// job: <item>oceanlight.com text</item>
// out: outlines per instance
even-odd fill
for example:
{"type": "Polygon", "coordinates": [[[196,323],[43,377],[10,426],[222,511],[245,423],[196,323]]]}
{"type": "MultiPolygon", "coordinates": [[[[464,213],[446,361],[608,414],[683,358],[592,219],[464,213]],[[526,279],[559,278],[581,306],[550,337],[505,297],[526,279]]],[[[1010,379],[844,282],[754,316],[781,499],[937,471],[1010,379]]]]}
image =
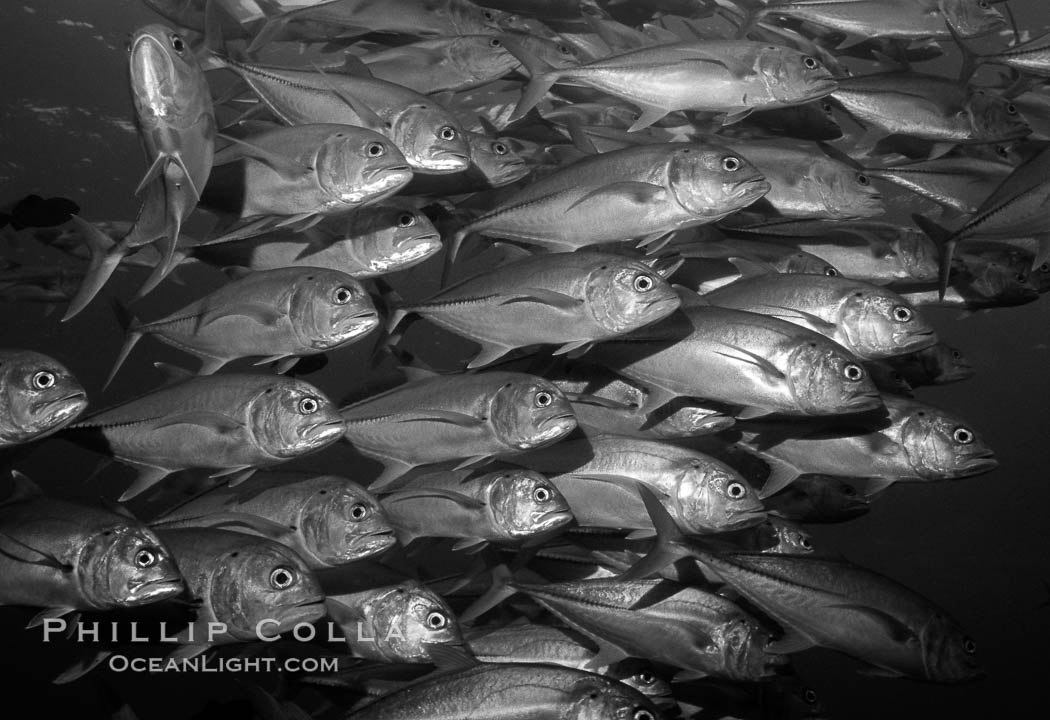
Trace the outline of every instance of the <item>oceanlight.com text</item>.
{"type": "Polygon", "coordinates": [[[169,672],[188,673],[205,673],[224,672],[241,673],[285,671],[289,672],[324,673],[338,671],[338,658],[283,658],[265,657],[243,658],[233,657],[227,658],[213,657],[206,654],[187,658],[152,658],[130,657],[123,655],[112,655],[108,661],[108,668],[115,672],[138,672],[161,673],[169,672]]]}

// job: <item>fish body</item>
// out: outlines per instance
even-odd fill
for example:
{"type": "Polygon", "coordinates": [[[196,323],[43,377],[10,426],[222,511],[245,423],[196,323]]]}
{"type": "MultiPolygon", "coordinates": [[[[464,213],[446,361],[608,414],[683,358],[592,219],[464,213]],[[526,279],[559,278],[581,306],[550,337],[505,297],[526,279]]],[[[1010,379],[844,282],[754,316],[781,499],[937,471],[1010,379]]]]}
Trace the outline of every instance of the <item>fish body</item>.
{"type": "Polygon", "coordinates": [[[94,414],[70,427],[70,439],[94,445],[119,460],[139,468],[140,476],[120,499],[131,498],[177,470],[203,467],[217,469],[219,473],[248,473],[257,467],[273,465],[319,449],[338,440],[345,426],[328,399],[311,384],[279,376],[225,374],[189,378],[94,414]]]}
{"type": "Polygon", "coordinates": [[[592,350],[594,359],[649,389],[651,410],[678,396],[700,397],[749,409],[748,416],[773,413],[800,416],[815,416],[859,412],[876,408],[881,404],[874,386],[853,354],[825,336],[779,318],[709,305],[693,305],[661,322],[618,339],[606,341],[592,350]]]}
{"type": "Polygon", "coordinates": [[[459,647],[463,641],[462,633],[455,615],[442,598],[420,582],[409,580],[402,583],[349,593],[329,593],[325,601],[327,611],[340,627],[353,656],[386,663],[432,663],[431,648],[438,645],[459,647]]]}
{"type": "Polygon", "coordinates": [[[413,174],[405,157],[389,139],[368,129],[348,125],[318,123],[277,128],[234,143],[217,154],[215,168],[201,200],[203,207],[243,220],[260,216],[304,216],[341,214],[389,197],[408,184],[413,174]]]}
{"type": "Polygon", "coordinates": [[[805,475],[796,479],[786,488],[777,493],[765,497],[763,501],[771,516],[783,517],[801,523],[833,523],[847,521],[865,514],[870,510],[868,499],[843,479],[830,476],[816,475],[805,475]]]}
{"type": "Polygon", "coordinates": [[[462,35],[458,34],[425,40],[367,53],[360,58],[374,77],[399,84],[424,94],[446,91],[460,92],[476,88],[497,80],[519,66],[519,62],[503,48],[500,38],[493,34],[462,35]]]}
{"type": "MultiPolygon", "coordinates": [[[[642,109],[642,115],[629,129],[635,131],[649,126],[670,112],[678,110],[695,110],[726,113],[730,118],[737,119],[756,109],[780,107],[807,102],[827,95],[836,88],[836,80],[818,60],[792,48],[747,40],[707,40],[699,42],[678,42],[634,49],[604,57],[578,66],[544,71],[526,56],[520,57],[530,69],[532,78],[513,117],[520,117],[538,102],[554,83],[582,84],[628,101],[642,109]]],[[[508,49],[515,53],[515,47],[508,42],[508,49]]]]}
{"type": "Polygon", "coordinates": [[[87,407],[88,402],[85,390],[66,367],[47,355],[26,349],[1,349],[0,354],[0,448],[10,447],[42,438],[57,432],[75,420],[87,407]]]}
{"type": "Polygon", "coordinates": [[[432,473],[414,476],[410,481],[382,498],[383,506],[397,529],[402,545],[417,537],[448,537],[461,539],[465,545],[472,541],[489,541],[514,544],[547,534],[572,522],[573,516],[567,501],[553,484],[537,472],[519,469],[489,473],[464,479],[457,473],[432,473]]]}
{"type": "Polygon", "coordinates": [[[281,120],[290,125],[325,124],[346,124],[367,128],[387,137],[401,152],[414,172],[451,173],[463,171],[469,166],[469,148],[460,123],[446,110],[431,99],[405,87],[378,79],[339,73],[326,73],[301,69],[262,65],[220,57],[224,66],[237,73],[281,120]]]}
{"type": "Polygon", "coordinates": [[[437,176],[417,175],[405,190],[406,194],[427,195],[454,195],[466,193],[480,192],[512,184],[526,177],[531,172],[524,159],[504,139],[494,138],[484,134],[464,131],[469,144],[471,164],[467,170],[459,173],[437,176]]]}
{"type": "Polygon", "coordinates": [[[960,479],[988,472],[999,466],[992,450],[971,426],[953,413],[914,399],[885,395],[883,399],[888,415],[887,420],[873,428],[838,426],[824,430],[815,427],[810,433],[785,432],[770,426],[754,427],[744,434],[744,445],[756,450],[761,457],[769,459],[792,475],[815,473],[843,477],[876,478],[886,482],[908,481],[915,482],[960,479]]]}
{"type": "Polygon", "coordinates": [[[621,256],[590,252],[541,255],[505,264],[449,287],[425,301],[403,305],[391,319],[393,327],[407,314],[415,313],[444,328],[478,343],[482,348],[469,364],[469,368],[485,366],[516,348],[542,344],[561,345],[560,351],[565,352],[616,336],[666,317],[678,307],[680,300],[671,287],[645,264],[621,256]]]}
{"type": "Polygon", "coordinates": [[[945,384],[964,380],[974,376],[975,370],[961,351],[942,342],[929,348],[893,358],[888,358],[885,362],[904,378],[910,386],[915,387],[927,385],[945,384]]]}
{"type": "Polygon", "coordinates": [[[757,493],[743,477],[729,466],[703,453],[662,442],[607,435],[599,435],[580,440],[569,440],[525,455],[517,462],[545,473],[566,498],[579,526],[615,528],[650,529],[651,525],[638,495],[637,484],[643,484],[652,488],[684,531],[699,534],[725,531],[757,524],[765,518],[765,512],[757,493]]]}
{"type": "Polygon", "coordinates": [[[27,478],[16,471],[14,492],[0,504],[0,604],[34,606],[48,609],[47,616],[51,617],[75,610],[97,611],[136,607],[174,597],[184,590],[183,580],[171,552],[150,528],[128,515],[102,508],[46,496],[27,478]]]}
{"type": "Polygon", "coordinates": [[[214,528],[158,529],[157,534],[171,550],[186,580],[186,598],[200,601],[196,620],[176,637],[186,647],[176,652],[185,657],[203,652],[215,645],[252,642],[274,637],[302,623],[311,623],[324,617],[324,595],[314,574],[294,551],[273,540],[252,535],[214,528]]]}
{"type": "Polygon", "coordinates": [[[370,297],[359,281],[340,271],[313,267],[291,267],[253,272],[226,284],[211,293],[164,318],[145,323],[133,321],[124,347],[110,376],[114,376],[122,361],[141,337],[151,335],[172,346],[197,355],[202,361],[201,374],[211,374],[233,359],[263,355],[267,361],[279,360],[286,364],[301,357],[339,348],[353,342],[377,327],[379,319],[370,297]]]}
{"type": "Polygon", "coordinates": [[[195,245],[190,251],[193,257],[219,267],[238,266],[254,270],[267,270],[296,266],[320,267],[343,272],[355,278],[367,278],[407,268],[419,263],[441,250],[441,238],[429,219],[409,203],[394,197],[366,205],[351,213],[323,218],[316,224],[301,232],[288,229],[281,229],[251,238],[225,243],[195,245]]]}
{"type": "MultiPolygon", "coordinates": [[[[611,645],[626,656],[648,658],[685,670],[741,680],[757,680],[772,674],[784,659],[765,654],[764,647],[770,637],[758,624],[730,600],[699,589],[662,580],[636,580],[597,579],[574,582],[538,584],[509,581],[509,587],[523,592],[578,631],[584,633],[605,648],[611,645]]],[[[612,656],[612,650],[604,650],[607,656],[612,656]]]]}
{"type": "Polygon", "coordinates": [[[137,30],[130,40],[130,84],[137,126],[149,167],[139,187],[145,194],[138,216],[130,231],[114,245],[91,244],[92,258],[86,277],[63,318],[67,320],[79,313],[96,295],[125,255],[135,248],[158,242],[162,258],[155,272],[147,281],[143,292],[151,288],[167,274],[183,223],[196,207],[212,170],[216,127],[210,88],[196,57],[186,41],[169,27],[152,23],[137,30]]]}
{"type": "Polygon", "coordinates": [[[814,330],[837,342],[861,359],[870,360],[891,357],[933,346],[938,339],[934,329],[908,301],[892,290],[860,281],[822,275],[775,274],[742,279],[705,294],[704,299],[715,305],[777,317],[814,330]]]}
{"type": "Polygon", "coordinates": [[[866,168],[864,172],[871,177],[879,178],[903,187],[944,206],[971,215],[1014,168],[1010,164],[989,159],[965,157],[952,157],[927,160],[882,168],[866,168]]]}
{"type": "Polygon", "coordinates": [[[660,143],[627,148],[590,157],[571,164],[546,177],[533,181],[456,232],[460,239],[471,233],[518,241],[564,252],[588,245],[642,237],[716,221],[757,200],[769,190],[769,185],[755,166],[718,143],[660,143]]]}
{"type": "Polygon", "coordinates": [[[165,512],[151,522],[156,527],[224,527],[277,540],[290,547],[314,570],[345,564],[383,552],[396,542],[389,520],[378,500],[357,484],[343,477],[269,472],[258,474],[250,485],[226,486],[218,485],[165,512]]]}
{"type": "Polygon", "coordinates": [[[649,699],[636,690],[614,680],[585,671],[544,664],[480,663],[476,666],[437,675],[380,698],[348,715],[356,720],[404,720],[418,715],[423,706],[428,716],[448,720],[468,720],[497,716],[505,720],[616,720],[627,717],[637,720],[654,720],[659,715],[649,699]]]}
{"type": "Polygon", "coordinates": [[[475,462],[498,456],[511,455],[555,442],[576,428],[576,421],[569,402],[553,383],[530,374],[496,371],[475,374],[423,377],[343,408],[339,411],[345,423],[345,439],[360,453],[384,463],[387,471],[373,483],[372,488],[381,487],[413,467],[452,460],[470,459],[475,462]]]}

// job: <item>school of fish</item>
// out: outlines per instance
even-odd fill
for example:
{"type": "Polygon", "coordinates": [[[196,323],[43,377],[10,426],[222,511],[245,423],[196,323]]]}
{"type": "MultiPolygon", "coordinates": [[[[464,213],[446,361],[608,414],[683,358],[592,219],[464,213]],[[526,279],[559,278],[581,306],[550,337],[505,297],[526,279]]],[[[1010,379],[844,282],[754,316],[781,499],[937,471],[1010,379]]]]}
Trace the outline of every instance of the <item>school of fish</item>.
{"type": "MultiPolygon", "coordinates": [[[[1050,287],[1050,151],[1037,98],[1050,75],[1050,39],[1010,25],[1003,4],[974,0],[388,0],[144,0],[158,21],[129,31],[126,79],[146,170],[134,193],[141,205],[136,218],[104,218],[63,199],[26,198],[3,221],[68,258],[62,268],[0,263],[0,297],[58,307],[54,323],[74,323],[116,273],[143,275],[138,293],[112,303],[127,340],[115,349],[107,388],[131,353],[148,354],[167,379],[136,398],[87,398],[72,356],[63,362],[29,348],[0,347],[0,458],[12,488],[0,505],[0,604],[38,609],[31,626],[103,612],[134,619],[145,605],[181,619],[171,659],[222,651],[251,656],[293,646],[340,658],[338,672],[299,676],[252,698],[259,718],[491,720],[818,717],[824,708],[792,669],[792,654],[817,646],[847,655],[881,675],[943,685],[976,681],[986,673],[975,642],[941,602],[813,543],[806,524],[846,522],[893,498],[892,484],[968,479],[996,469],[995,453],[969,419],[921,399],[921,386],[963,381],[974,374],[962,351],[940,340],[924,308],[990,309],[1034,302],[1050,287]],[[62,439],[93,450],[127,483],[122,495],[94,503],[48,495],[18,469],[20,459],[62,439]],[[228,281],[159,316],[140,318],[133,306],[204,264],[224,270],[228,281]],[[367,358],[368,372],[334,394],[304,378],[350,349],[367,358]],[[295,626],[334,622],[346,643],[311,646],[288,638],[295,626]],[[309,472],[299,460],[341,456],[339,475],[309,472]],[[961,56],[957,76],[928,71],[930,61],[961,56]]],[[[114,641],[55,679],[73,683],[122,647],[114,641]]]]}

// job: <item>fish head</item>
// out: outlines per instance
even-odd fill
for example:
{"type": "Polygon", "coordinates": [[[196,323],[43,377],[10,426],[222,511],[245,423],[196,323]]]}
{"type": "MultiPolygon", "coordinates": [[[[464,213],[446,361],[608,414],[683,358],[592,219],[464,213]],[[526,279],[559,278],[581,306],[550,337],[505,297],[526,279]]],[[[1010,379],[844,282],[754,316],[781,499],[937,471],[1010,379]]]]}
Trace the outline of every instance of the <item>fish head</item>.
{"type": "Polygon", "coordinates": [[[841,276],[841,272],[835,267],[822,258],[807,252],[799,251],[783,257],[776,265],[778,271],[785,273],[822,275],[830,277],[836,277],[841,276]]]}
{"type": "Polygon", "coordinates": [[[975,372],[973,367],[968,360],[960,350],[952,347],[943,342],[939,342],[938,344],[919,356],[927,367],[928,373],[935,383],[939,384],[959,381],[967,379],[973,376],[975,372]]]}
{"type": "Polygon", "coordinates": [[[1050,291],[1050,262],[1045,262],[1033,268],[1030,273],[1030,278],[1040,294],[1050,291]]]}
{"type": "Polygon", "coordinates": [[[619,335],[655,322],[672,314],[681,305],[681,299],[667,281],[657,272],[643,263],[619,257],[606,257],[597,263],[587,277],[585,292],[588,307],[594,320],[611,335],[619,335]]]}
{"type": "Polygon", "coordinates": [[[544,62],[552,68],[557,69],[562,69],[579,66],[584,60],[577,49],[568,43],[561,40],[540,37],[535,35],[515,35],[514,39],[532,55],[544,62]]]}
{"type": "Polygon", "coordinates": [[[808,511],[817,516],[849,519],[863,515],[870,511],[869,499],[852,485],[839,478],[822,475],[811,475],[798,478],[784,493],[785,500],[806,506],[808,511]]]}
{"type": "Polygon", "coordinates": [[[812,166],[811,177],[815,182],[815,186],[827,212],[831,217],[843,219],[872,217],[883,214],[885,210],[881,195],[873,185],[867,174],[834,161],[823,162],[817,161],[812,166]]]}
{"type": "Polygon", "coordinates": [[[876,409],[882,405],[882,400],[873,381],[858,358],[840,345],[823,337],[811,336],[805,339],[800,339],[788,360],[787,377],[791,393],[801,411],[809,415],[827,415],[860,412],[876,409]]]}
{"type": "Polygon", "coordinates": [[[384,136],[366,129],[349,126],[341,126],[326,137],[319,147],[314,160],[314,169],[320,186],[329,197],[328,210],[334,213],[341,213],[390,196],[408,184],[413,175],[410,164],[396,144],[384,136]]]}
{"type": "Polygon", "coordinates": [[[963,112],[967,115],[972,138],[978,141],[1000,141],[1025,137],[1032,132],[1030,125],[1014,104],[1009,99],[989,90],[980,88],[971,90],[966,100],[963,112]]]}
{"type": "Polygon", "coordinates": [[[917,351],[935,345],[938,340],[935,330],[913,305],[896,293],[887,289],[865,283],[856,285],[843,299],[840,309],[840,327],[845,334],[851,350],[862,359],[873,360],[886,358],[917,351]]]}
{"type": "Polygon", "coordinates": [[[294,330],[302,346],[317,351],[327,350],[358,339],[378,327],[379,316],[368,293],[358,280],[343,272],[321,268],[307,268],[296,280],[291,292],[289,315],[294,330]]]}
{"type": "Polygon", "coordinates": [[[249,410],[250,430],[257,446],[275,458],[286,459],[317,450],[338,440],[345,431],[345,423],[329,399],[312,385],[301,381],[284,378],[276,381],[265,388],[252,401],[249,410]]]}
{"type": "Polygon", "coordinates": [[[527,176],[530,171],[523,158],[515,151],[507,140],[476,133],[467,133],[473,167],[478,170],[492,187],[499,187],[510,184],[527,176]]]}
{"type": "Polygon", "coordinates": [[[750,681],[758,680],[775,675],[778,669],[788,665],[790,659],[785,655],[771,653],[767,649],[771,640],[770,634],[759,626],[756,621],[746,616],[739,609],[735,609],[723,621],[712,628],[712,643],[721,655],[727,677],[737,680],[750,681]]]}
{"type": "Polygon", "coordinates": [[[687,401],[673,401],[679,405],[673,412],[661,421],[652,426],[652,430],[666,437],[689,437],[717,433],[732,427],[736,422],[735,418],[724,410],[711,406],[692,404],[687,401]]]}
{"type": "Polygon", "coordinates": [[[183,36],[164,24],[151,24],[135,30],[128,44],[129,56],[130,83],[136,116],[142,129],[148,132],[163,126],[182,126],[197,121],[201,112],[211,111],[211,96],[196,56],[183,36]]]}
{"type": "Polygon", "coordinates": [[[457,36],[449,45],[445,56],[449,61],[463,76],[480,79],[503,76],[520,65],[519,61],[504,48],[502,40],[495,34],[473,34],[457,36]]]}
{"type": "Polygon", "coordinates": [[[253,539],[217,558],[212,569],[208,591],[208,602],[219,622],[225,623],[231,636],[240,640],[253,640],[262,635],[272,637],[289,630],[297,624],[314,622],[325,615],[324,594],[319,583],[302,558],[293,551],[274,541],[259,541],[253,539]]]}
{"type": "Polygon", "coordinates": [[[673,695],[670,682],[659,674],[649,662],[636,658],[628,658],[610,665],[603,674],[620,682],[640,692],[644,695],[651,698],[669,698],[673,695]]]}
{"type": "Polygon", "coordinates": [[[43,354],[31,351],[0,352],[0,445],[9,442],[22,442],[55,432],[71,422],[82,413],[88,404],[86,392],[70,371],[57,361],[43,354]]]}
{"type": "Polygon", "coordinates": [[[521,21],[519,17],[510,13],[493,8],[482,7],[468,0],[447,0],[446,2],[434,3],[437,12],[445,16],[447,20],[460,34],[481,33],[492,34],[507,29],[507,25],[516,29],[521,21]]]}
{"type": "Polygon", "coordinates": [[[1021,258],[1015,253],[1013,248],[996,250],[986,246],[979,252],[969,252],[964,249],[956,254],[963,269],[963,277],[955,281],[955,287],[962,289],[967,296],[975,294],[981,297],[993,299],[1000,304],[1015,305],[1033,301],[1039,297],[1039,290],[1033,281],[1030,272],[1030,258],[1021,258]]]}
{"type": "Polygon", "coordinates": [[[592,675],[581,679],[565,690],[567,708],[559,717],[565,720],[608,720],[612,718],[619,720],[657,720],[660,714],[656,707],[649,698],[634,688],[617,680],[598,675],[592,675]]]}
{"type": "Polygon", "coordinates": [[[671,191],[679,204],[696,217],[713,221],[751,204],[768,193],[771,186],[755,165],[735,152],[721,145],[712,143],[701,145],[687,144],[673,152],[668,165],[668,179],[671,191]]]}
{"type": "Polygon", "coordinates": [[[837,89],[838,83],[831,71],[817,58],[789,47],[776,45],[766,45],[759,52],[755,65],[769,94],[780,104],[791,105],[825,97],[837,89]]]}
{"type": "Polygon", "coordinates": [[[488,490],[487,504],[495,525],[507,539],[523,539],[564,526],[572,521],[574,517],[567,501],[560,491],[541,474],[531,470],[520,469],[494,473],[485,480],[488,490]]]}
{"type": "Polygon", "coordinates": [[[727,531],[751,526],[762,522],[766,517],[766,511],[755,489],[734,469],[714,458],[695,453],[676,462],[675,499],[679,516],[692,532],[703,533],[727,531]]]}
{"type": "Polygon", "coordinates": [[[81,547],[76,564],[76,571],[79,583],[85,595],[95,607],[102,609],[139,606],[173,597],[182,593],[185,588],[184,580],[170,551],[149,528],[136,524],[120,522],[102,530],[81,547]]]}
{"type": "Polygon", "coordinates": [[[546,446],[566,436],[576,428],[577,422],[570,402],[556,385],[540,377],[529,377],[518,380],[510,380],[499,387],[490,400],[489,420],[495,431],[496,436],[506,445],[518,451],[522,451],[546,446]]]}
{"type": "Polygon", "coordinates": [[[303,505],[299,515],[298,527],[310,552],[320,561],[331,566],[341,565],[380,553],[395,544],[396,538],[387,516],[378,500],[363,488],[345,479],[332,476],[329,482],[314,490],[303,505]]]}
{"type": "Polygon", "coordinates": [[[466,171],[470,166],[471,150],[462,127],[449,112],[437,105],[420,103],[412,105],[404,109],[392,129],[394,141],[414,170],[429,174],[448,174],[466,171]]]}
{"type": "Polygon", "coordinates": [[[770,515],[766,521],[771,528],[775,539],[775,545],[764,552],[800,555],[805,555],[814,553],[813,536],[803,527],[794,522],[770,515]]]}
{"type": "Polygon", "coordinates": [[[370,206],[354,213],[350,218],[350,227],[345,239],[349,251],[355,258],[355,264],[366,269],[361,276],[385,274],[410,267],[436,254],[442,247],[440,235],[426,214],[407,203],[391,200],[386,203],[370,206]]]}
{"type": "Polygon", "coordinates": [[[969,636],[959,623],[942,611],[934,610],[919,632],[923,663],[926,679],[934,682],[949,683],[962,683],[979,679],[986,674],[978,659],[976,642],[969,636]]]}
{"type": "Polygon", "coordinates": [[[896,235],[892,243],[901,264],[909,279],[919,282],[928,282],[934,280],[938,277],[939,257],[940,253],[932,239],[916,228],[897,227],[895,231],[896,235]]]}
{"type": "Polygon", "coordinates": [[[900,440],[906,451],[910,465],[920,477],[931,480],[964,478],[988,472],[999,466],[992,450],[969,424],[952,414],[927,404],[894,399],[894,410],[901,423],[900,440]]]}
{"type": "Polygon", "coordinates": [[[424,663],[431,661],[430,645],[459,645],[463,643],[462,633],[455,615],[443,599],[418,581],[409,580],[400,584],[378,591],[364,603],[363,610],[364,623],[369,627],[374,643],[372,650],[387,661],[424,663]]]}
{"type": "Polygon", "coordinates": [[[965,38],[984,35],[1004,27],[1007,22],[1004,16],[986,0],[939,0],[938,5],[947,22],[958,35],[965,38]]]}

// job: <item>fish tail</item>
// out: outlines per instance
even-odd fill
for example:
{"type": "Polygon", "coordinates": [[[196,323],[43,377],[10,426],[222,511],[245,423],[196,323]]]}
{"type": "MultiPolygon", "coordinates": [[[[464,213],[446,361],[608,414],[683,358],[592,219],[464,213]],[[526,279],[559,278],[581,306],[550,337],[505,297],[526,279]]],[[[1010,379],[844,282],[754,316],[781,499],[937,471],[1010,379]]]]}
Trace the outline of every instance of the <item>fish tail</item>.
{"type": "Polygon", "coordinates": [[[225,67],[225,59],[227,55],[227,51],[223,28],[223,19],[233,20],[219,0],[207,0],[205,4],[205,21],[203,49],[203,56],[207,58],[210,64],[216,64],[220,67],[225,67]]]}
{"type": "Polygon", "coordinates": [[[461,228],[454,233],[451,238],[446,247],[446,254],[441,276],[440,280],[440,284],[442,288],[446,287],[451,274],[452,268],[465,239],[470,235],[470,231],[466,228],[461,228]]]}
{"type": "Polygon", "coordinates": [[[946,25],[951,35],[962,54],[962,61],[960,65],[960,72],[958,78],[960,85],[967,85],[979,65],[983,63],[983,56],[969,47],[953,26],[951,22],[947,22],[946,25]]]}
{"type": "Polygon", "coordinates": [[[290,13],[286,11],[277,3],[273,0],[255,0],[263,13],[265,18],[261,29],[255,36],[247,48],[247,53],[253,53],[282,35],[289,20],[290,13]]]}
{"type": "Polygon", "coordinates": [[[944,298],[948,285],[954,250],[958,242],[957,234],[921,215],[913,214],[912,219],[918,226],[933,242],[939,251],[938,290],[940,299],[944,298]]]}
{"type": "Polygon", "coordinates": [[[139,340],[144,334],[141,330],[141,322],[131,314],[127,307],[118,299],[113,299],[114,314],[125,333],[125,341],[115,362],[102,387],[103,392],[107,389],[121,366],[139,340]]]}
{"type": "Polygon", "coordinates": [[[177,215],[173,215],[171,219],[171,225],[164,237],[160,238],[157,242],[159,246],[161,256],[150,275],[137,292],[134,298],[136,300],[140,299],[153,290],[185,257],[184,253],[180,256],[176,251],[177,241],[181,228],[181,222],[177,215]]]}
{"type": "Polygon", "coordinates": [[[691,554],[683,546],[684,535],[662,502],[648,485],[638,482],[637,487],[657,534],[655,543],[651,551],[619,576],[619,580],[625,581],[644,578],[657,573],[668,565],[691,554]]]}
{"type": "Polygon", "coordinates": [[[766,2],[759,2],[739,0],[734,3],[741,12],[738,28],[736,35],[737,39],[746,39],[748,34],[752,32],[766,15],[770,12],[772,8],[779,4],[778,0],[766,0],[766,2]]]}
{"type": "Polygon", "coordinates": [[[121,242],[117,242],[93,225],[76,215],[72,215],[72,221],[81,234],[91,253],[89,266],[82,282],[62,319],[63,322],[72,318],[86,307],[108,280],[127,252],[127,248],[121,242]]]}
{"type": "Polygon", "coordinates": [[[491,571],[492,584],[488,590],[460,614],[459,618],[461,622],[468,623],[482,615],[517,593],[516,589],[510,586],[513,579],[510,569],[504,564],[500,564],[493,567],[491,571]]]}
{"type": "Polygon", "coordinates": [[[562,71],[554,67],[542,59],[537,57],[530,52],[513,36],[504,34],[501,39],[506,50],[510,53],[524,65],[530,76],[530,80],[509,120],[517,120],[521,118],[542,99],[550,89],[562,76],[562,71]]]}

